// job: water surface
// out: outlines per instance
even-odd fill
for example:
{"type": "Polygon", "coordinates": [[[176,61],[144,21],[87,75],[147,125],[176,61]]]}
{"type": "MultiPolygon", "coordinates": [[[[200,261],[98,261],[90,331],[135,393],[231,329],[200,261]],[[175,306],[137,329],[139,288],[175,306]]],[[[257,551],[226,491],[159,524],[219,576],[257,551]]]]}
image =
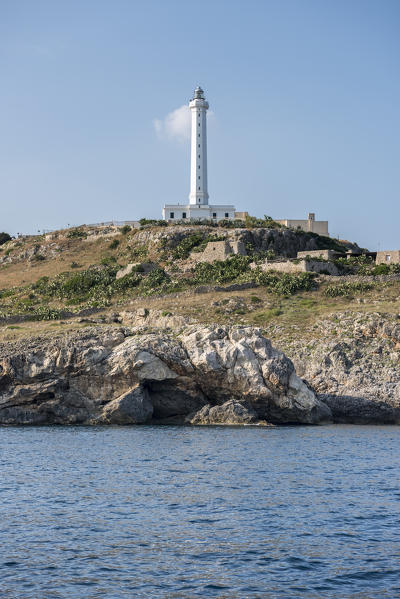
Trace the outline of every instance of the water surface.
{"type": "Polygon", "coordinates": [[[0,597],[16,599],[180,598],[215,597],[230,599],[308,598],[363,599],[400,597],[400,483],[399,479],[400,429],[396,427],[348,426],[260,428],[184,428],[172,427],[80,427],[0,428],[0,510],[1,514],[0,597]]]}

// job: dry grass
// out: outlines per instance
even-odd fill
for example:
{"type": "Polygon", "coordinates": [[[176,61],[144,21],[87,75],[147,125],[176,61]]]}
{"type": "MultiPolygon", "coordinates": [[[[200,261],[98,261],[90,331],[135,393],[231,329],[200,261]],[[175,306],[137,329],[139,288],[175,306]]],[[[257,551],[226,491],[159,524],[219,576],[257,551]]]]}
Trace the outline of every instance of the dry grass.
{"type": "MultiPolygon", "coordinates": [[[[362,297],[344,298],[328,298],[323,293],[323,286],[317,291],[306,292],[287,298],[280,298],[261,288],[230,292],[214,292],[199,294],[188,291],[174,295],[159,297],[136,298],[126,302],[113,305],[99,314],[107,314],[117,311],[145,308],[170,312],[178,315],[187,316],[201,323],[244,324],[259,326],[266,330],[268,336],[272,337],[276,345],[280,347],[279,336],[275,330],[277,324],[283,338],[294,334],[303,336],[305,340],[311,340],[316,335],[312,325],[321,318],[335,315],[340,318],[340,313],[352,311],[369,313],[396,314],[400,313],[399,283],[393,283],[385,287],[384,291],[378,288],[363,293],[362,297]],[[232,299],[244,301],[245,309],[243,314],[225,312],[221,302],[232,299]],[[254,304],[251,299],[255,295],[260,301],[254,304]],[[218,302],[218,306],[212,305],[218,302]]],[[[7,325],[0,328],[0,339],[3,341],[44,334],[48,335],[81,328],[88,325],[77,318],[60,321],[27,322],[14,325],[7,325]]]]}
{"type": "MultiPolygon", "coordinates": [[[[313,323],[326,316],[350,311],[359,312],[376,312],[392,314],[400,313],[399,282],[377,284],[373,289],[348,297],[327,297],[323,291],[330,282],[323,279],[318,290],[302,293],[286,298],[278,297],[262,287],[231,292],[214,292],[199,294],[189,291],[162,297],[133,298],[123,302],[116,300],[104,313],[128,309],[133,310],[144,307],[190,317],[201,323],[247,324],[259,326],[268,330],[278,324],[283,332],[295,331],[306,338],[312,338],[313,323]],[[242,302],[244,309],[229,312],[220,301],[232,299],[242,302]],[[256,296],[259,301],[252,301],[252,296],[256,296]]],[[[20,245],[12,251],[12,256],[40,244],[40,251],[43,255],[55,248],[54,256],[40,261],[27,259],[0,266],[0,289],[31,284],[43,276],[53,277],[62,272],[71,270],[71,263],[79,264],[75,271],[84,269],[93,264],[99,264],[103,258],[114,256],[122,266],[135,260],[132,253],[136,243],[135,239],[136,231],[125,234],[112,234],[86,240],[78,238],[68,239],[61,231],[57,239],[45,239],[33,237],[22,240],[20,245]],[[118,238],[118,247],[110,249],[110,241],[118,238]]],[[[14,325],[0,326],[0,340],[7,340],[41,334],[52,335],[56,333],[86,326],[75,318],[63,321],[30,322],[14,325]]],[[[150,252],[149,259],[158,257],[150,252]]]]}
{"type": "MultiPolygon", "coordinates": [[[[17,247],[11,252],[10,256],[15,257],[22,252],[30,250],[39,244],[39,254],[45,256],[52,251],[54,254],[42,260],[24,259],[10,263],[0,265],[0,289],[35,283],[38,279],[44,276],[54,277],[62,272],[70,271],[73,263],[78,265],[77,270],[83,270],[94,264],[100,264],[102,259],[114,256],[124,266],[129,260],[129,246],[134,244],[134,232],[127,235],[117,234],[111,234],[93,238],[83,239],[79,238],[67,239],[61,231],[58,239],[44,239],[33,236],[21,241],[21,245],[17,247]],[[113,239],[118,239],[119,243],[118,247],[113,250],[108,247],[113,239]]],[[[4,257],[4,249],[0,256],[4,257]]]]}

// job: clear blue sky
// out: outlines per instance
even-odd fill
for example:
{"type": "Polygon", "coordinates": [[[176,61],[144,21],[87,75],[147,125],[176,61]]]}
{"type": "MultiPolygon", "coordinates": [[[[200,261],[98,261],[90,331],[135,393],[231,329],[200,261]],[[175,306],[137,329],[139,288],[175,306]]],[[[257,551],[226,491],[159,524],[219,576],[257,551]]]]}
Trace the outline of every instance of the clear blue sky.
{"type": "Polygon", "coordinates": [[[210,203],[234,203],[237,209],[278,218],[304,218],[308,211],[314,211],[319,219],[329,220],[331,234],[355,241],[372,249],[399,249],[400,194],[400,0],[223,0],[195,2],[163,0],[67,0],[0,0],[0,167],[1,229],[13,233],[58,228],[71,224],[161,216],[162,203],[186,202],[189,191],[189,143],[165,132],[160,136],[153,125],[188,101],[196,84],[202,84],[213,112],[208,135],[210,203]]]}

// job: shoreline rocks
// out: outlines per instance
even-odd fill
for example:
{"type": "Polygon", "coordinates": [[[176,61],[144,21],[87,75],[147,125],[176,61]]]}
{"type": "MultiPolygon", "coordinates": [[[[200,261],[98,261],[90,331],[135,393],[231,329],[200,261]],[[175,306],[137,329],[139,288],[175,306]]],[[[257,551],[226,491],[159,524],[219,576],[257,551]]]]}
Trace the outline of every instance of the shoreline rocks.
{"type": "Polygon", "coordinates": [[[382,315],[377,313],[347,312],[340,315],[326,318],[316,323],[313,342],[295,337],[289,344],[285,344],[285,352],[291,357],[300,376],[304,377],[321,400],[330,407],[334,422],[361,424],[400,424],[400,321],[397,315],[382,315]]]}
{"type": "Polygon", "coordinates": [[[82,330],[52,339],[38,338],[0,345],[0,424],[134,424],[175,421],[185,423],[232,424],[267,422],[278,424],[297,423],[315,424],[331,421],[331,411],[296,374],[293,364],[283,353],[273,348],[269,340],[264,338],[258,328],[190,325],[168,333],[137,328],[106,326],[82,330]]]}

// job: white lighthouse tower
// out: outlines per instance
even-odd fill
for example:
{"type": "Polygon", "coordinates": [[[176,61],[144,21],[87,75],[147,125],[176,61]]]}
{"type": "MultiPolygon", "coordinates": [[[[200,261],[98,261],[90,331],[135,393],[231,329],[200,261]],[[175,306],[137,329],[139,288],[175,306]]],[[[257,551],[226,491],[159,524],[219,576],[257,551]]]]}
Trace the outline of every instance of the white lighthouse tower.
{"type": "Polygon", "coordinates": [[[172,222],[183,221],[187,219],[208,221],[233,220],[235,216],[235,207],[231,205],[209,205],[208,183],[207,178],[207,112],[209,105],[205,98],[203,89],[199,86],[195,89],[193,97],[188,104],[191,111],[191,160],[189,204],[172,204],[164,205],[163,212],[163,219],[172,222]]]}
{"type": "Polygon", "coordinates": [[[195,90],[193,99],[189,103],[189,107],[191,111],[191,167],[190,190],[189,200],[191,205],[208,205],[207,174],[207,114],[206,112],[209,107],[208,102],[205,100],[203,91],[199,85],[195,90]]]}

